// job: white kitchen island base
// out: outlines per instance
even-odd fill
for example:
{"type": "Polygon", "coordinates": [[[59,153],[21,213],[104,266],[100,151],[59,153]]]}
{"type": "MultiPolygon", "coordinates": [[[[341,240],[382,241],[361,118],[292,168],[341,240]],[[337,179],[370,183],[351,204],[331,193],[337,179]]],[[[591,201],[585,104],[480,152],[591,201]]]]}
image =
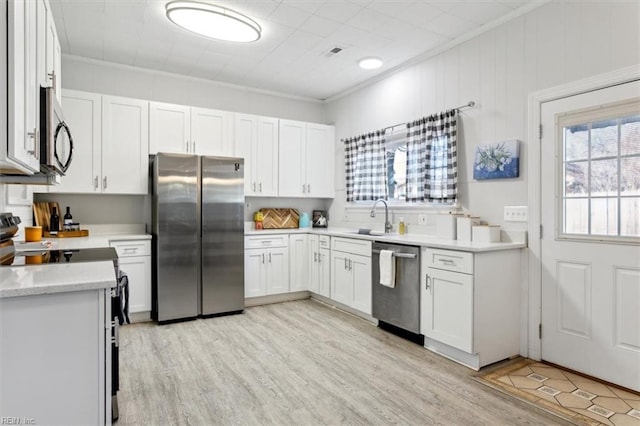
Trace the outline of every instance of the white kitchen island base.
{"type": "Polygon", "coordinates": [[[20,419],[20,424],[111,425],[111,305],[110,288],[116,284],[112,262],[100,262],[71,265],[48,266],[49,274],[42,274],[46,266],[3,268],[0,273],[4,293],[0,296],[0,419],[20,419]],[[72,290],[67,282],[64,292],[54,285],[38,285],[38,280],[54,283],[57,279],[56,272],[70,272],[68,268],[84,268],[87,272],[86,287],[77,282],[72,290]],[[33,285],[23,285],[21,289],[4,290],[11,286],[11,279],[20,277],[22,283],[31,281],[33,285]]]}

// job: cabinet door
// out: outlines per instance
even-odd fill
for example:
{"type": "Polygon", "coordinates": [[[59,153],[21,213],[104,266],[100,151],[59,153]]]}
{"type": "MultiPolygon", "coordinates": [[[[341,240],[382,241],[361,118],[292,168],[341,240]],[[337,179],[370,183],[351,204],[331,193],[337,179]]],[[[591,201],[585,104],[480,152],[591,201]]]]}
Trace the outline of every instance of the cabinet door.
{"type": "Polygon", "coordinates": [[[353,280],[352,275],[349,269],[349,255],[341,252],[332,252],[331,257],[331,299],[349,306],[352,306],[353,294],[353,280]]]}
{"type": "MultiPolygon", "coordinates": [[[[280,196],[291,197],[301,197],[306,196],[307,190],[307,183],[305,179],[305,153],[306,131],[305,123],[296,121],[286,120],[280,120],[279,160],[278,187],[280,196]]],[[[327,167],[325,163],[319,167],[327,167]]]]}
{"type": "Polygon", "coordinates": [[[253,115],[241,114],[235,114],[234,123],[235,156],[245,158],[245,173],[244,180],[246,196],[257,194],[258,185],[256,181],[256,174],[255,157],[252,153],[252,149],[257,145],[257,117],[253,115]]]}
{"type": "Polygon", "coordinates": [[[257,184],[257,195],[264,196],[278,196],[278,140],[279,134],[278,123],[278,119],[265,117],[257,117],[257,136],[256,143],[252,148],[252,156],[254,156],[255,177],[257,184]]]}
{"type": "Polygon", "coordinates": [[[149,153],[154,154],[159,152],[176,153],[192,153],[192,147],[190,131],[190,107],[186,106],[154,102],[149,102],[149,153]]]}
{"type": "Polygon", "coordinates": [[[318,257],[319,263],[318,290],[318,294],[327,297],[331,297],[331,255],[330,249],[320,248],[318,257]]]}
{"type": "Polygon", "coordinates": [[[319,240],[317,235],[309,235],[308,241],[309,243],[309,285],[308,290],[317,294],[319,293],[320,285],[320,277],[319,240]]]}
{"type": "Polygon", "coordinates": [[[305,154],[306,176],[306,196],[334,198],[334,166],[335,161],[334,156],[334,128],[330,126],[308,123],[306,129],[306,147],[305,154]]]}
{"type": "Polygon", "coordinates": [[[300,235],[290,235],[289,239],[290,265],[290,292],[301,291],[309,290],[309,248],[308,237],[305,233],[300,235]]]}
{"type": "Polygon", "coordinates": [[[49,13],[48,9],[50,4],[45,0],[37,0],[36,5],[37,25],[36,29],[37,37],[36,47],[37,51],[37,74],[38,84],[43,87],[48,87],[52,84],[47,73],[51,70],[48,69],[47,56],[49,46],[47,42],[49,29],[48,25],[49,13]]]}
{"type": "Polygon", "coordinates": [[[137,256],[135,257],[119,257],[119,268],[124,272],[126,272],[129,279],[129,309],[130,313],[145,312],[151,311],[151,256],[137,256]]]}
{"type": "Polygon", "coordinates": [[[73,139],[74,145],[73,159],[70,167],[61,179],[61,183],[50,187],[48,192],[83,193],[101,192],[101,95],[76,91],[64,90],[62,106],[65,112],[65,120],[69,125],[73,139]]]}
{"type": "Polygon", "coordinates": [[[253,249],[251,250],[245,250],[245,259],[244,263],[245,277],[245,297],[249,298],[252,297],[263,296],[266,294],[265,279],[265,273],[266,265],[265,261],[266,255],[266,250],[253,249]]]}
{"type": "Polygon", "coordinates": [[[148,102],[140,100],[108,96],[104,95],[102,99],[102,192],[128,194],[148,194],[148,174],[149,162],[148,155],[149,149],[148,102]]]}
{"type": "Polygon", "coordinates": [[[469,353],[473,353],[473,275],[459,273],[432,268],[426,268],[426,274],[422,274],[422,292],[423,298],[421,308],[421,334],[469,353]]]}
{"type": "Polygon", "coordinates": [[[56,29],[55,23],[51,14],[50,10],[47,10],[46,29],[46,48],[45,69],[47,82],[46,87],[53,87],[59,102],[61,99],[61,77],[60,73],[61,67],[61,51],[60,44],[56,29]]]}
{"type": "Polygon", "coordinates": [[[351,255],[349,266],[353,277],[353,297],[351,305],[353,308],[370,315],[372,314],[372,278],[371,257],[367,256],[351,255]]]}
{"type": "Polygon", "coordinates": [[[37,121],[38,113],[37,109],[39,97],[37,79],[36,59],[37,55],[36,44],[36,27],[37,23],[36,8],[36,3],[31,1],[9,1],[7,10],[8,46],[7,56],[8,62],[7,78],[8,82],[8,134],[6,158],[22,172],[31,173],[39,171],[39,148],[37,136],[37,121]]]}
{"type": "Polygon", "coordinates": [[[191,108],[191,141],[194,152],[201,155],[222,156],[234,156],[234,151],[231,123],[231,113],[217,110],[198,108],[191,108]]]}
{"type": "Polygon", "coordinates": [[[267,264],[266,289],[266,295],[286,293],[289,292],[289,267],[288,248],[284,247],[285,248],[273,248],[268,250],[265,260],[267,264]]]}

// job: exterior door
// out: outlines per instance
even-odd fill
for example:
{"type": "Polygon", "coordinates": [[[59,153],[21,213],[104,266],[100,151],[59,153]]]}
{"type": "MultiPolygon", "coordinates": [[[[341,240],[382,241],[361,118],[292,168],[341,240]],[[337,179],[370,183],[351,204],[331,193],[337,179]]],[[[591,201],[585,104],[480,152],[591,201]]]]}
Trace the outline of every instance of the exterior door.
{"type": "Polygon", "coordinates": [[[640,386],[640,82],[637,81],[544,103],[541,107],[542,136],[541,141],[541,215],[542,359],[638,391],[640,386]]]}

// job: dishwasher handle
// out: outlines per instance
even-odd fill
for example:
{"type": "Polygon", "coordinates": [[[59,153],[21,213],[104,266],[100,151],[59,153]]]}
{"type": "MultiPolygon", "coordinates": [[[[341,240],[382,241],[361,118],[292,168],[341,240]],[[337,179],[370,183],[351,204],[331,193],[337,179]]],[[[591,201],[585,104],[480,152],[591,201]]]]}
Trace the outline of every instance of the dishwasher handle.
{"type": "MultiPolygon", "coordinates": [[[[395,257],[400,258],[416,259],[417,255],[413,253],[408,253],[396,252],[394,251],[392,255],[395,257]]],[[[372,252],[373,253],[377,254],[381,252],[377,249],[373,249],[372,252]]]]}

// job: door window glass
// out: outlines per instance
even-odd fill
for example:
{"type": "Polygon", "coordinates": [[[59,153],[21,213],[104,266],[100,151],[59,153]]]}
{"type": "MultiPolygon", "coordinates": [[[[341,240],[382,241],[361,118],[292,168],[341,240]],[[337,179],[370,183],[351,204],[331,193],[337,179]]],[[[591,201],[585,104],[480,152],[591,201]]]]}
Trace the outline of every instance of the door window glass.
{"type": "Polygon", "coordinates": [[[640,102],[628,103],[606,107],[600,107],[592,111],[583,111],[558,117],[559,129],[562,133],[561,162],[563,183],[559,199],[562,218],[561,237],[592,237],[600,239],[640,238],[640,102]]]}

